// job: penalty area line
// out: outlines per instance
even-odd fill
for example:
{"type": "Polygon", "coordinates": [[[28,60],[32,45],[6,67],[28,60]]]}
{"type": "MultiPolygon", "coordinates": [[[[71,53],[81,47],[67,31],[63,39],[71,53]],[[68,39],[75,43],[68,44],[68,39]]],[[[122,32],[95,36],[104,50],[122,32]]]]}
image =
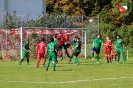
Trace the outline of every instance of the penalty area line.
{"type": "Polygon", "coordinates": [[[12,81],[0,80],[0,82],[13,83],[24,83],[37,84],[63,84],[72,83],[85,82],[94,81],[98,81],[111,80],[125,79],[133,79],[133,77],[119,77],[117,78],[99,78],[93,79],[79,80],[68,81],[60,82],[43,82],[42,80],[42,82],[28,81],[12,81]]]}

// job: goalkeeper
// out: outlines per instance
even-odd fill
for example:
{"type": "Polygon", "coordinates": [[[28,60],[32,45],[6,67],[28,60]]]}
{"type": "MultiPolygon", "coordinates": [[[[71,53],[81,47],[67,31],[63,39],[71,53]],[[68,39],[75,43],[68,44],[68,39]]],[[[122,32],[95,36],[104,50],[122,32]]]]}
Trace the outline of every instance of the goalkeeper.
{"type": "Polygon", "coordinates": [[[29,49],[30,49],[29,46],[29,39],[26,39],[26,43],[24,45],[22,52],[22,58],[21,58],[19,63],[21,66],[21,62],[22,63],[24,58],[26,57],[27,59],[27,65],[29,65],[29,56],[30,58],[29,49]]]}

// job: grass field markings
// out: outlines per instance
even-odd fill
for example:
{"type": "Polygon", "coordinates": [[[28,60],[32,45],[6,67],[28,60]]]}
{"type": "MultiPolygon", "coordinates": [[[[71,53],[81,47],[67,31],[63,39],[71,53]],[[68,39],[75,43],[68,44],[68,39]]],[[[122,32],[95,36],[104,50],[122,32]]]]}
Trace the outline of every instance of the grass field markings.
{"type": "Polygon", "coordinates": [[[68,81],[62,82],[37,82],[31,81],[33,82],[27,81],[10,81],[0,80],[0,82],[13,83],[27,83],[36,84],[34,83],[39,84],[63,84],[72,83],[85,82],[94,81],[98,81],[111,80],[125,79],[133,79],[133,76],[129,77],[125,77],[111,78],[99,78],[93,79],[79,80],[68,81]]]}

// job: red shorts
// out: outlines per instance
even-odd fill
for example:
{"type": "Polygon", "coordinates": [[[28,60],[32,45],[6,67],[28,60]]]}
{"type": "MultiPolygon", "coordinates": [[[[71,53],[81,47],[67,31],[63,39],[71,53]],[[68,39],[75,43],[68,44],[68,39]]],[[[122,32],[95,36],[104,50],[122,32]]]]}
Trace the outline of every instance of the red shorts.
{"type": "Polygon", "coordinates": [[[109,54],[107,55],[111,54],[111,49],[106,49],[105,52],[105,54],[109,54]]]}
{"type": "Polygon", "coordinates": [[[117,55],[117,50],[114,50],[113,55],[117,55]]]}
{"type": "Polygon", "coordinates": [[[44,53],[38,53],[37,57],[39,58],[37,59],[45,58],[44,53]]]}

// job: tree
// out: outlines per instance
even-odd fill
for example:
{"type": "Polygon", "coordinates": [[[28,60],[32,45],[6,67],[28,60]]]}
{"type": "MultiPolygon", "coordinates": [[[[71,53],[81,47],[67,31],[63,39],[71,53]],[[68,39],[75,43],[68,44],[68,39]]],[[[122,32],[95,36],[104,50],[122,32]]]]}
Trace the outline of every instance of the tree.
{"type": "Polygon", "coordinates": [[[17,16],[16,11],[14,11],[13,14],[8,14],[8,11],[6,14],[4,18],[3,25],[2,23],[1,28],[8,29],[17,28],[21,27],[20,26],[21,17],[17,16]]]}

